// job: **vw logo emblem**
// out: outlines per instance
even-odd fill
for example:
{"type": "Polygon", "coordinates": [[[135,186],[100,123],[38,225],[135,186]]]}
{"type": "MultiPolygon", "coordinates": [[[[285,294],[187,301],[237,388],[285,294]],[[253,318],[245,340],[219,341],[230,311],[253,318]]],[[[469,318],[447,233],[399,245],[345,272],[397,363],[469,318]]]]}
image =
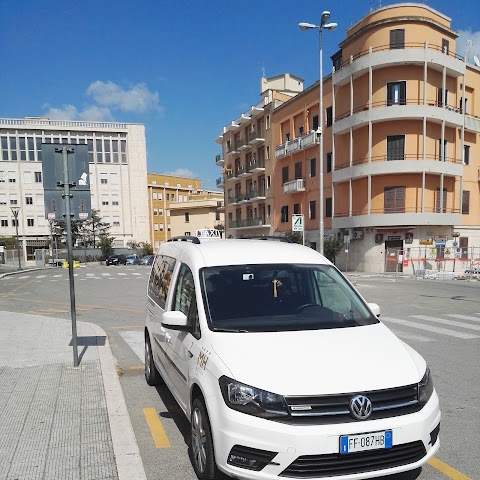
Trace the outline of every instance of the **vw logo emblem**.
{"type": "Polygon", "coordinates": [[[362,395],[356,395],[350,402],[350,410],[355,419],[363,420],[367,419],[371,414],[373,410],[372,404],[370,400],[366,397],[362,395]]]}

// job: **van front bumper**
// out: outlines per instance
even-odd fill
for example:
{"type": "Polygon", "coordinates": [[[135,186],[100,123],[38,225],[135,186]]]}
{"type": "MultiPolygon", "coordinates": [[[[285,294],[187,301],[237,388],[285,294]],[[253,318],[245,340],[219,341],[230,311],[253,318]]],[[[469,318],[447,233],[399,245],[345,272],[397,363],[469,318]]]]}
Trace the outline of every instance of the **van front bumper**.
{"type": "Polygon", "coordinates": [[[438,428],[440,423],[440,414],[438,397],[435,391],[428,402],[419,412],[390,418],[323,425],[292,425],[240,413],[227,407],[222,397],[208,397],[207,404],[213,436],[216,461],[219,468],[234,478],[249,479],[272,479],[293,478],[349,480],[365,479],[394,474],[416,469],[428,461],[439,448],[438,428]],[[380,432],[391,429],[393,439],[392,448],[345,454],[340,454],[340,436],[380,432]]]}

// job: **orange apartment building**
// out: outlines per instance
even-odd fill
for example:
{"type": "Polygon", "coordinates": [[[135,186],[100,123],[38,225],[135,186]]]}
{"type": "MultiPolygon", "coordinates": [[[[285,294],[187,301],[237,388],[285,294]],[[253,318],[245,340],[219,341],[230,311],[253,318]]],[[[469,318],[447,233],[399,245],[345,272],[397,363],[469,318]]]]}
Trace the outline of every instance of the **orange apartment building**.
{"type": "MultiPolygon", "coordinates": [[[[332,58],[332,73],[323,79],[324,201],[325,239],[334,234],[347,241],[349,254],[336,257],[339,267],[373,272],[400,271],[412,272],[417,267],[451,270],[457,259],[457,270],[480,259],[480,138],[480,69],[455,53],[457,33],[451,29],[451,19],[424,4],[403,3],[391,5],[373,11],[346,30],[348,35],[332,58]]],[[[274,152],[271,162],[271,216],[269,233],[280,234],[292,229],[291,218],[292,213],[304,213],[306,244],[317,249],[319,235],[318,134],[319,103],[317,83],[274,107],[271,116],[271,146],[274,152]]],[[[244,213],[241,208],[234,211],[226,209],[227,224],[235,226],[244,213]]],[[[234,192],[235,185],[225,181],[225,189],[234,192]]],[[[238,158],[235,154],[230,164],[234,165],[238,158]]]]}

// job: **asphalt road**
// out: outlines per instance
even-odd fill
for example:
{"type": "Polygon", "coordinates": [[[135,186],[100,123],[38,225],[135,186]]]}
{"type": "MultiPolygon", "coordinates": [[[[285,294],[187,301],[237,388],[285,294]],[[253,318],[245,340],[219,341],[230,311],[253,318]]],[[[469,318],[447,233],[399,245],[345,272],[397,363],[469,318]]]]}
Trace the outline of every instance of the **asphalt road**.
{"type": "MultiPolygon", "coordinates": [[[[420,280],[371,276],[349,276],[367,301],[379,303],[382,310],[381,317],[393,331],[423,355],[432,368],[436,388],[441,400],[442,416],[441,447],[434,465],[426,465],[418,477],[419,480],[476,480],[480,479],[479,437],[480,427],[480,282],[420,280]]],[[[108,335],[117,364],[122,386],[148,479],[192,480],[196,479],[189,457],[189,428],[187,420],[165,387],[152,388],[146,385],[143,375],[143,326],[146,308],[145,297],[149,266],[109,267],[94,265],[86,268],[75,269],[75,283],[77,320],[95,323],[101,326],[108,335]]],[[[22,273],[0,279],[0,309],[70,319],[70,308],[68,270],[56,269],[22,273]]]]}

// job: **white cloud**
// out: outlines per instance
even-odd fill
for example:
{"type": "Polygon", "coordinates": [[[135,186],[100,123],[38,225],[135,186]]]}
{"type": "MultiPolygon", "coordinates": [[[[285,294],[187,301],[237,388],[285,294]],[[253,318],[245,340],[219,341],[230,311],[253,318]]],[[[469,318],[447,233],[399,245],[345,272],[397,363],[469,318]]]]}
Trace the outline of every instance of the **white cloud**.
{"type": "Polygon", "coordinates": [[[469,63],[473,63],[473,56],[475,55],[480,58],[480,31],[474,32],[470,29],[471,30],[458,30],[459,36],[456,40],[456,53],[462,56],[466,55],[467,45],[467,41],[471,41],[471,45],[468,48],[469,51],[467,61],[469,63]]]}
{"type": "Polygon", "coordinates": [[[104,107],[90,106],[80,111],[78,111],[76,107],[72,105],[63,105],[59,108],[52,107],[46,103],[43,107],[46,110],[45,115],[49,118],[55,120],[74,120],[97,121],[112,121],[113,117],[109,109],[104,107]]]}
{"type": "Polygon", "coordinates": [[[167,172],[163,175],[168,175],[175,176],[191,178],[196,178],[196,177],[195,173],[188,169],[184,168],[179,168],[173,171],[167,172]]]}
{"type": "Polygon", "coordinates": [[[159,98],[159,93],[150,91],[146,85],[142,83],[137,84],[128,90],[123,89],[122,87],[111,81],[105,82],[98,80],[88,86],[86,93],[91,96],[97,104],[126,112],[143,113],[150,111],[160,111],[159,98]]]}

